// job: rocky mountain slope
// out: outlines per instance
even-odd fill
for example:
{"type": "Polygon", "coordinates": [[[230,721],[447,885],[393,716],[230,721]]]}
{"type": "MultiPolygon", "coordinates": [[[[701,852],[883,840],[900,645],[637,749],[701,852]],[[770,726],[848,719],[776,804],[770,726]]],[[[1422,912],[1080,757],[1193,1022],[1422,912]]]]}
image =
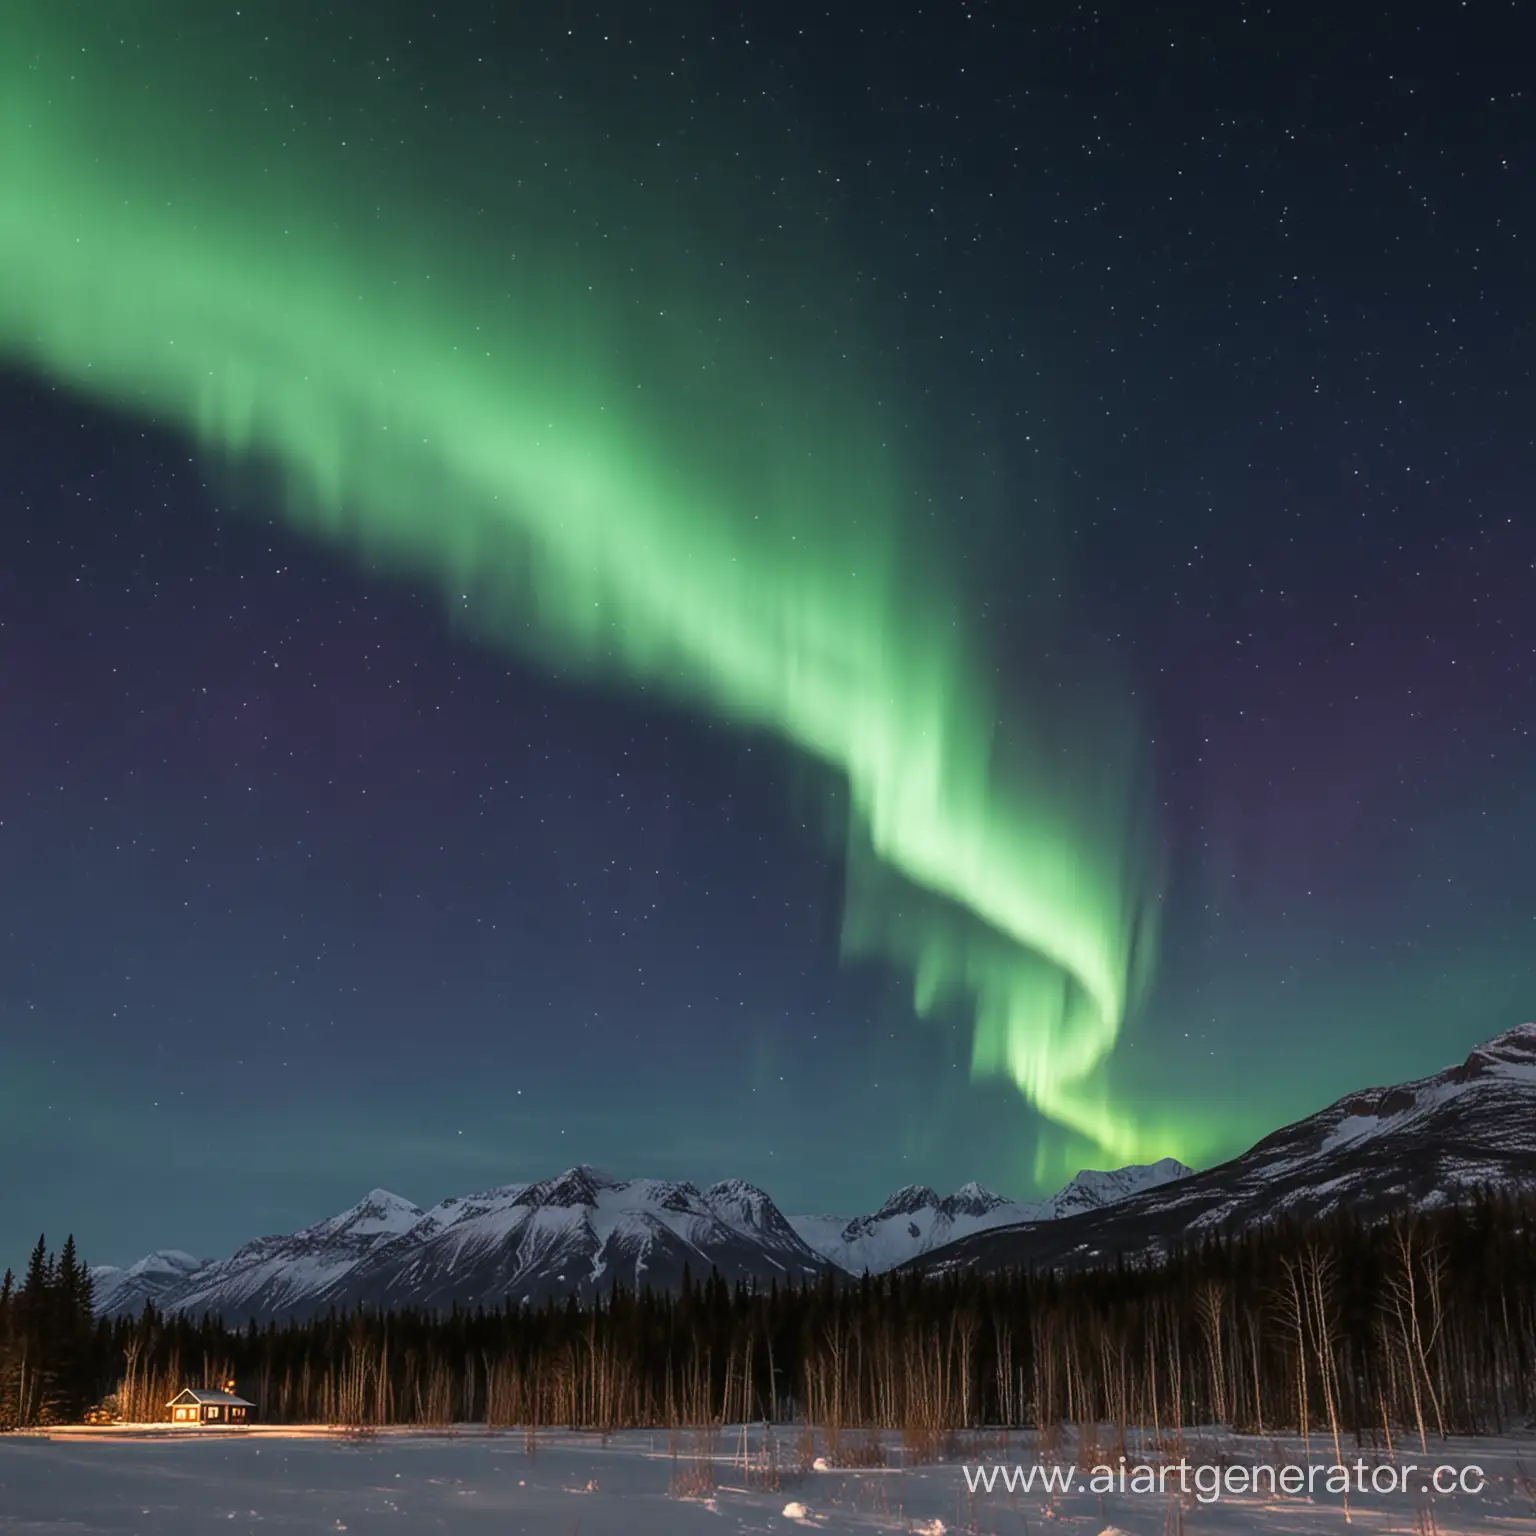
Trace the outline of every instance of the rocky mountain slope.
{"type": "Polygon", "coordinates": [[[1430,1208],[1481,1186],[1536,1188],[1536,1023],[1509,1030],[1473,1050],[1464,1062],[1418,1081],[1357,1091],[1309,1117],[1282,1128],[1225,1164],[1067,1220],[1033,1221],[963,1237],[929,1259],[913,1261],[931,1269],[1093,1264],[1120,1255],[1150,1255],[1215,1230],[1239,1230],[1281,1217],[1315,1218],[1346,1207],[1363,1216],[1408,1207],[1430,1208]]]}

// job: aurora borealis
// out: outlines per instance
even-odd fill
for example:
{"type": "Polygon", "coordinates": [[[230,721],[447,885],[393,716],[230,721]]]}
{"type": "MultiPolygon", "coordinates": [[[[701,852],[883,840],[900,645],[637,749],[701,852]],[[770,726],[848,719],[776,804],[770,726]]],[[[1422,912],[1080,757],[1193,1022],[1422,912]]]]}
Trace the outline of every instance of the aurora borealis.
{"type": "MultiPolygon", "coordinates": [[[[1137,836],[1133,742],[1069,741],[1058,769],[995,762],[1000,709],[967,633],[963,604],[898,516],[905,478],[878,436],[846,408],[820,424],[780,393],[815,369],[785,370],[682,297],[681,343],[655,336],[629,371],[613,359],[621,346],[581,313],[607,271],[537,231],[531,257],[495,289],[460,275],[452,226],[408,242],[397,217],[363,222],[349,210],[341,166],[326,172],[304,137],[221,105],[189,103],[177,82],[210,66],[205,56],[141,79],[104,30],[71,67],[77,21],[53,12],[62,27],[9,82],[0,323],[9,352],[95,397],[180,424],[207,448],[271,459],[290,480],[289,514],[298,524],[428,576],[482,630],[572,669],[650,685],[730,719],[771,729],[848,776],[853,840],[918,888],[964,910],[978,929],[851,909],[851,941],[891,934],[909,950],[924,1012],[954,994],[975,1001],[978,1067],[1007,1073],[1037,1108],[1124,1162],[1152,1152],[1126,1115],[1084,1087],[1112,1048],[1148,962],[1154,897],[1137,836]],[[697,417],[700,370],[725,393],[709,452],[677,439],[697,417]],[[430,291],[422,267],[450,276],[430,291]],[[254,203],[233,190],[266,182],[254,203]],[[660,405],[632,410],[637,389],[660,405]]],[[[621,281],[618,304],[643,312],[659,300],[621,281]]]]}
{"type": "MultiPolygon", "coordinates": [[[[755,36],[617,10],[570,27],[468,7],[450,24],[401,9],[7,4],[0,67],[0,345],[20,421],[68,406],[102,442],[148,441],[131,486],[162,479],[161,460],[196,466],[171,501],[138,490],[118,521],[93,499],[82,540],[148,539],[166,570],[215,568],[241,583],[258,540],[335,602],[393,605],[391,650],[436,648],[429,669],[512,677],[514,728],[485,692],[456,712],[492,766],[531,708],[573,712],[576,734],[682,733],[635,798],[639,818],[733,760],[783,763],[747,790],[758,839],[799,850],[740,876],[821,913],[830,879],[842,908],[834,933],[813,921],[811,970],[872,995],[899,979],[892,1067],[917,1092],[938,1049],[967,1083],[945,1089],[949,1113],[1006,1122],[1009,1165],[970,1171],[1016,1190],[1076,1163],[1221,1155],[1266,1130],[1263,1110],[1172,1062],[1192,1033],[1243,1034],[1239,958],[1266,975],[1298,897],[1418,863],[1362,809],[1377,781],[1439,786],[1432,822],[1501,800],[1482,764],[1428,768],[1363,706],[1326,736],[1306,698],[1336,704],[1345,670],[1372,701],[1404,695],[1402,721],[1430,719],[1442,650],[1409,658],[1437,601],[1402,585],[1428,552],[1502,612],[1482,573],[1518,502],[1494,412],[1480,415],[1499,485],[1458,484],[1448,464],[1401,472],[1436,496],[1402,515],[1403,493],[1360,465],[1350,419],[1377,411],[1376,300],[1329,264],[1320,207],[1306,261],[1290,259],[1295,216],[1241,203],[1269,232],[1244,276],[1222,165],[1206,164],[1184,237],[1131,190],[1187,154],[1201,124],[1270,144],[1211,98],[1138,171],[1125,128],[1118,176],[1061,159],[1084,118],[1057,102],[1071,129],[996,202],[995,169],[955,175],[937,213],[923,161],[985,160],[959,75],[982,70],[999,123],[1024,108],[948,25],[883,16],[869,100],[914,101],[912,37],[938,50],[950,128],[851,103],[825,56],[802,58],[793,10],[755,36]],[[1224,441],[1275,412],[1327,401],[1337,416],[1298,425],[1313,486],[1291,490],[1224,441]],[[1136,326],[1071,274],[1130,235],[1141,246],[1136,326]],[[1324,366],[1346,312],[1356,395],[1324,366]],[[1112,399],[1086,370],[1099,353],[1129,357],[1112,399]],[[878,195],[839,190],[893,145],[878,195]],[[1403,570],[1373,567],[1395,508],[1403,570]],[[1296,352],[1263,383],[1256,362],[1281,336],[1296,352]],[[969,222],[986,259],[968,277],[957,231],[969,222]],[[1300,322],[1272,320],[1302,279],[1310,271],[1300,322]],[[917,251],[940,307],[913,305],[917,251]],[[1085,186],[1068,219],[1058,190],[1069,169],[1085,186]],[[1219,924],[1246,901],[1242,938],[1219,924]]],[[[467,836],[456,807],[400,788],[447,750],[426,736],[368,765],[393,814],[331,857],[381,888],[414,879],[405,845],[467,836]]],[[[621,966],[636,924],[609,948],[552,921],[545,948],[583,944],[611,1022],[583,1051],[701,1044],[677,1019],[719,985],[658,961],[672,1012],[639,1001],[621,966]]],[[[580,985],[546,978],[539,1003],[487,1006],[441,982],[460,1061],[512,1049],[562,1072],[580,985]]],[[[260,742],[287,741],[260,837],[285,842],[338,778],[317,765],[352,688],[338,672],[312,704],[279,707],[260,742]]],[[[830,1019],[810,1030],[799,999],[772,1024],[730,1025],[766,1093],[786,1054],[870,1055],[869,1038],[830,1019]]],[[[439,910],[408,943],[450,948],[482,923],[486,849],[462,842],[435,877],[439,910]]],[[[1366,961],[1341,976],[1328,939],[1312,973],[1333,999],[1408,980],[1385,937],[1442,921],[1393,907],[1379,888],[1366,961]]],[[[62,1002],[18,982],[8,1006],[56,1019],[15,1056],[14,1103],[52,1095],[62,1002]]],[[[1449,735],[1485,746],[1501,786],[1519,713],[1468,683],[1443,709],[1487,708],[1449,735]]],[[[64,534],[70,511],[44,507],[52,460],[25,451],[9,526],[64,534]]],[[[475,1134],[485,1162],[560,1163],[564,1149],[518,1126],[475,1134]]],[[[201,962],[203,941],[175,930],[123,951],[125,975],[201,962]]],[[[372,951],[383,932],[352,909],[306,922],[310,945],[372,951]]],[[[302,620],[270,591],[238,626],[265,655],[302,620]]],[[[584,877],[531,873],[510,856],[495,875],[537,907],[584,877]]],[[[1476,628],[1460,678],[1494,678],[1510,629],[1476,628]]],[[[58,603],[12,619],[31,659],[58,643],[58,603]]],[[[446,1135],[455,1073],[430,1071],[423,1139],[446,1135]]],[[[753,925],[714,945],[780,968],[788,951],[753,925]]],[[[697,925],[699,907],[659,860],[651,903],[697,925]]],[[[1514,1020],[1418,1029],[1412,1048],[1455,1047],[1514,1020]]],[[[1317,1072],[1299,1064],[1258,1095],[1305,1108],[1317,1072]]],[[[1523,971],[1500,951],[1473,968],[1513,1002],[1523,971]]],[[[171,759],[149,734],[121,768],[137,784],[171,759]]],[[[730,1082],[689,1066],[666,1114],[730,1082]]],[[[371,1028],[343,1025],[312,1071],[366,1046],[371,1028]]],[[[168,802],[139,814],[144,846],[170,841],[168,802]]],[[[239,1050],[270,1057],[270,1005],[239,1050]]],[[[1353,1037],[1354,1051],[1394,1039],[1386,1020],[1353,1037]]],[[[297,1014],[332,1007],[292,978],[297,1014]]],[[[609,869],[595,845],[554,865],[609,869]]],[[[1067,23],[1042,25],[1046,48],[1072,49],[1067,23]]],[[[1507,918],[1482,912],[1467,930],[1496,938],[1507,918]]],[[[1292,170],[1264,161],[1280,208],[1292,170]]],[[[240,941],[284,924],[279,900],[240,941]]],[[[1451,292],[1461,247],[1437,253],[1451,292]]],[[[528,964],[514,935],[500,964],[528,964]]]]}

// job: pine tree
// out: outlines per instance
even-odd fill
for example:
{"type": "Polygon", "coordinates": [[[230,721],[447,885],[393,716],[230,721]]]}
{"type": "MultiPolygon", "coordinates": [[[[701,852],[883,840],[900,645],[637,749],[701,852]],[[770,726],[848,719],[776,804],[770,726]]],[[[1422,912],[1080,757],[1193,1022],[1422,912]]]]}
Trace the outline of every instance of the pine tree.
{"type": "Polygon", "coordinates": [[[0,1284],[0,1433],[16,1428],[19,1424],[18,1405],[18,1366],[15,1281],[13,1273],[8,1267],[0,1284]]]}
{"type": "Polygon", "coordinates": [[[51,1341],[57,1265],[47,1248],[45,1234],[40,1236],[29,1258],[26,1274],[16,1300],[17,1364],[16,1421],[21,1428],[49,1421],[55,1407],[55,1373],[48,1346],[51,1341]]]}
{"type": "Polygon", "coordinates": [[[56,1269],[53,1300],[53,1343],[50,1351],[56,1372],[57,1410],[62,1417],[76,1418],[83,1414],[93,1394],[93,1376],[91,1350],[94,1327],[91,1280],[87,1269],[79,1262],[74,1237],[70,1234],[61,1250],[56,1269]]]}

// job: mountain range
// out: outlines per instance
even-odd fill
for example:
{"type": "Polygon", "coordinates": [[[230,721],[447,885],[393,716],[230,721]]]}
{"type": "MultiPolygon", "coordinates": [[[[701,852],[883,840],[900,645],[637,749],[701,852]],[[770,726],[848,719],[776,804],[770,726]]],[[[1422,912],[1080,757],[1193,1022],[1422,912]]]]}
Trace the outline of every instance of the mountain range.
{"type": "Polygon", "coordinates": [[[1282,1216],[1317,1217],[1346,1204],[1364,1214],[1408,1205],[1429,1206],[1478,1185],[1536,1185],[1536,1025],[1523,1025],[1480,1046],[1460,1065],[1400,1087],[1365,1089],[1278,1131],[1228,1163],[1196,1174],[1173,1159],[1106,1172],[1084,1171],[1048,1201],[1019,1204],[972,1183],[943,1198],[927,1186],[907,1186],[867,1216],[784,1216],[764,1191],[739,1180],[699,1188],[686,1182],[611,1178],[583,1165],[550,1179],[446,1199],[428,1210],[380,1189],[346,1211],[290,1235],[257,1238],[226,1258],[206,1262],[179,1250],[161,1250],[129,1267],[93,1269],[99,1311],[136,1314],[148,1300],[165,1310],[218,1314],[231,1323],[303,1317],[329,1308],[477,1306],[601,1294],[614,1279],[663,1291],[716,1269],[727,1282],[802,1282],[831,1271],[854,1275],[916,1265],[935,1272],[957,1267],[1074,1266],[1157,1252],[1206,1232],[1240,1229],[1282,1216]]]}
{"type": "Polygon", "coordinates": [[[547,1180],[446,1199],[428,1210],[379,1188],[348,1210],[290,1235],[258,1238],[224,1259],[205,1262],[177,1249],[156,1252],[128,1268],[93,1268],[98,1309],[108,1313],[138,1312],[148,1300],[163,1309],[264,1321],[356,1306],[447,1308],[600,1293],[616,1277],[628,1285],[675,1290],[687,1267],[700,1280],[714,1268],[728,1281],[806,1281],[833,1269],[853,1274],[885,1271],[961,1237],[1009,1223],[1044,1220],[1080,1211],[1191,1173],[1169,1159],[1149,1167],[1082,1173],[1049,1201],[1020,1205],[972,1183],[946,1198],[923,1186],[907,1186],[866,1217],[785,1217],[762,1189],[738,1180],[699,1189],[692,1184],[651,1179],[619,1180],[583,1165],[547,1180]]]}

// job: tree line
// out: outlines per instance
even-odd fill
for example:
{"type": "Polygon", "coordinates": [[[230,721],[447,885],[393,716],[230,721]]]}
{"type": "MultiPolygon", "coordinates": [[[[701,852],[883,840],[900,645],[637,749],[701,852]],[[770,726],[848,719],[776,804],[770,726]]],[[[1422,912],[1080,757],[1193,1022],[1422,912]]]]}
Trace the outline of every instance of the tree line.
{"type": "Polygon", "coordinates": [[[713,1274],[666,1295],[614,1286],[598,1306],[558,1301],[492,1310],[353,1312],[258,1328],[145,1310],[137,1318],[89,1319],[89,1282],[69,1243],[56,1261],[39,1245],[22,1283],[0,1291],[0,1425],[30,1425],[73,1416],[97,1400],[127,1421],[165,1420],[168,1400],[184,1386],[220,1386],[232,1378],[263,1420],[355,1426],[458,1423],[609,1429],[770,1421],[815,1424],[834,1448],[843,1435],[874,1427],[900,1430],[918,1452],[974,1425],[1032,1427],[1049,1436],[1064,1424],[1178,1435],[1195,1424],[1375,1441],[1495,1432],[1536,1422],[1536,1195],[1490,1192],[1432,1211],[1366,1225],[1345,1212],[1313,1224],[1277,1223],[1238,1236],[1209,1235],[1149,1262],[1078,1271],[828,1278],[805,1286],[731,1287],[713,1274]]]}

